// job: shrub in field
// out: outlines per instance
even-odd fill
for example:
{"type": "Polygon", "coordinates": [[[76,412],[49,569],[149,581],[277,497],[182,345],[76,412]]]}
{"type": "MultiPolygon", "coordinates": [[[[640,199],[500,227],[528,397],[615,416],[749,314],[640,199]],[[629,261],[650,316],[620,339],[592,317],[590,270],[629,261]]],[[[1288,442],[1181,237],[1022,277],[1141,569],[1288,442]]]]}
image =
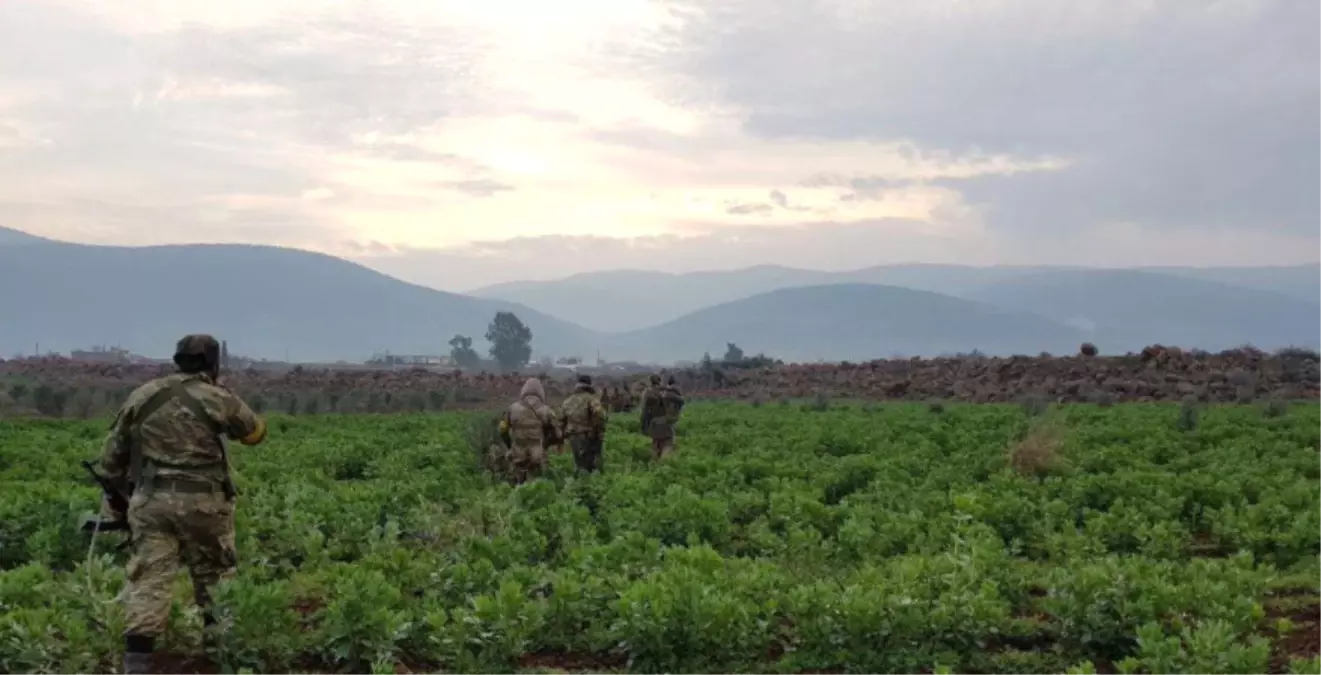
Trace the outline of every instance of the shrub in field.
{"type": "Polygon", "coordinates": [[[1262,404],[1262,414],[1268,418],[1277,418],[1286,416],[1289,411],[1290,405],[1288,401],[1277,397],[1271,397],[1262,404]]]}
{"type": "Polygon", "coordinates": [[[392,663],[399,652],[398,644],[409,634],[411,615],[399,590],[381,572],[346,567],[337,571],[332,593],[326,605],[316,613],[318,629],[309,642],[328,663],[341,664],[357,670],[381,661],[392,663]]]}
{"type": "Polygon", "coordinates": [[[1182,399],[1180,406],[1176,425],[1179,430],[1186,432],[1191,432],[1197,428],[1201,405],[1195,396],[1187,396],[1182,399]]]}
{"type": "Polygon", "coordinates": [[[1044,395],[1033,393],[1020,397],[1019,401],[1019,405],[1025,416],[1030,418],[1034,417],[1038,417],[1046,413],[1049,408],[1050,402],[1044,395]]]}
{"type": "Polygon", "coordinates": [[[241,576],[219,586],[214,594],[218,636],[213,653],[218,662],[232,669],[249,668],[263,672],[287,671],[293,660],[306,646],[305,636],[299,629],[299,617],[294,608],[294,599],[289,592],[288,583],[281,580],[262,580],[247,576],[241,576]]]}
{"type": "Polygon", "coordinates": [[[1117,398],[1112,392],[1102,389],[1096,389],[1089,394],[1088,399],[1091,403],[1103,408],[1112,406],[1117,402],[1117,398]]]}
{"type": "Polygon", "coordinates": [[[1178,672],[1201,673],[1242,673],[1267,672],[1270,655],[1270,644],[1263,638],[1255,636],[1244,639],[1226,621],[1214,620],[1194,627],[1187,626],[1171,635],[1157,622],[1146,623],[1137,630],[1138,655],[1123,659],[1118,665],[1123,673],[1169,673],[1178,672]]]}
{"type": "Polygon", "coordinates": [[[1024,437],[1011,445],[1008,451],[1009,466],[1022,475],[1041,477],[1058,470],[1062,465],[1061,453],[1064,441],[1064,432],[1060,424],[1052,420],[1043,420],[1032,425],[1024,437]]]}
{"type": "Polygon", "coordinates": [[[811,401],[803,405],[803,410],[813,412],[824,412],[830,409],[830,399],[824,394],[818,393],[813,397],[811,401]]]}

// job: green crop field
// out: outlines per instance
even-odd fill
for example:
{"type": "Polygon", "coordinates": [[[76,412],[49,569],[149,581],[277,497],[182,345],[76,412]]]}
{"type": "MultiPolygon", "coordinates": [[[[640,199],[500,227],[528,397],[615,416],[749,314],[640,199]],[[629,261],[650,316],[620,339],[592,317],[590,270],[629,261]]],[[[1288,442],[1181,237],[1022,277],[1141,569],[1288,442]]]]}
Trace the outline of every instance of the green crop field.
{"type": "MultiPolygon", "coordinates": [[[[172,670],[352,672],[577,670],[651,672],[1315,672],[1321,536],[1321,408],[1316,404],[1182,408],[1178,404],[1073,405],[1049,409],[1009,405],[751,405],[697,402],[685,410],[676,455],[654,464],[632,416],[612,419],[603,475],[576,478],[568,455],[554,455],[546,478],[515,489],[481,473],[473,446],[482,417],[469,414],[274,416],[267,444],[235,450],[240,572],[217,596],[225,637],[214,653],[204,653],[186,576],[180,575],[171,627],[161,646],[172,670]]],[[[101,533],[92,556],[76,519],[100,498],[76,461],[97,457],[106,421],[0,421],[0,672],[78,672],[115,667],[121,646],[122,534],[101,533]]]]}

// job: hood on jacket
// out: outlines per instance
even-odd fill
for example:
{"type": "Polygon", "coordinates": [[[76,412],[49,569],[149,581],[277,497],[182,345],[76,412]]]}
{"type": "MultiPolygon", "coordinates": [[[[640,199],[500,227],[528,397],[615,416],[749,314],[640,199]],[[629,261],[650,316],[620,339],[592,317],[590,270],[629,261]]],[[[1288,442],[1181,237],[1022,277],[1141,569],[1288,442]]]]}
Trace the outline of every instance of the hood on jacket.
{"type": "Polygon", "coordinates": [[[545,396],[544,388],[541,382],[538,378],[532,377],[527,380],[520,391],[520,398],[533,397],[544,400],[545,396]]]}

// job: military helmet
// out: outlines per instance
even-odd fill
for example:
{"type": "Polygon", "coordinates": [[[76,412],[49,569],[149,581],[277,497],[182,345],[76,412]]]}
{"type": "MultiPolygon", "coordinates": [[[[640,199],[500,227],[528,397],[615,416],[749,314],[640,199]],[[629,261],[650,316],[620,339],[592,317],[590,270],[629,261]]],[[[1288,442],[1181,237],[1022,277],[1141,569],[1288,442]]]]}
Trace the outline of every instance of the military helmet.
{"type": "Polygon", "coordinates": [[[651,374],[649,378],[650,383],[654,385],[659,385],[661,381],[661,378],[659,374],[651,374]]]}
{"type": "Polygon", "coordinates": [[[577,383],[584,384],[588,385],[592,384],[592,377],[587,374],[579,374],[577,377],[577,383]]]}
{"type": "Polygon", "coordinates": [[[213,336],[206,334],[191,334],[183,337],[177,342],[174,357],[175,364],[181,365],[185,362],[194,362],[200,358],[209,367],[213,368],[219,365],[220,357],[220,343],[213,336]]]}

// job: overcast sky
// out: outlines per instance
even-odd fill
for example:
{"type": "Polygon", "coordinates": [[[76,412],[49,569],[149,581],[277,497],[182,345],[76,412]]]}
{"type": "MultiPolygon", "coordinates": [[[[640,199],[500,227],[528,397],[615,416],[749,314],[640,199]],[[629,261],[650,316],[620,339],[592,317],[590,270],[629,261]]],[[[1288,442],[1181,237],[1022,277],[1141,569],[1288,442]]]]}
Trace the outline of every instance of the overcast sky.
{"type": "Polygon", "coordinates": [[[893,262],[1140,264],[1259,264],[1315,262],[1321,245],[1321,56],[1319,3],[1312,0],[673,0],[416,0],[349,2],[281,0],[2,0],[0,4],[0,225],[85,243],[243,242],[295,246],[347,257],[415,281],[457,291],[512,278],[551,278],[581,271],[627,267],[682,271],[768,263],[838,269],[893,262]]]}

